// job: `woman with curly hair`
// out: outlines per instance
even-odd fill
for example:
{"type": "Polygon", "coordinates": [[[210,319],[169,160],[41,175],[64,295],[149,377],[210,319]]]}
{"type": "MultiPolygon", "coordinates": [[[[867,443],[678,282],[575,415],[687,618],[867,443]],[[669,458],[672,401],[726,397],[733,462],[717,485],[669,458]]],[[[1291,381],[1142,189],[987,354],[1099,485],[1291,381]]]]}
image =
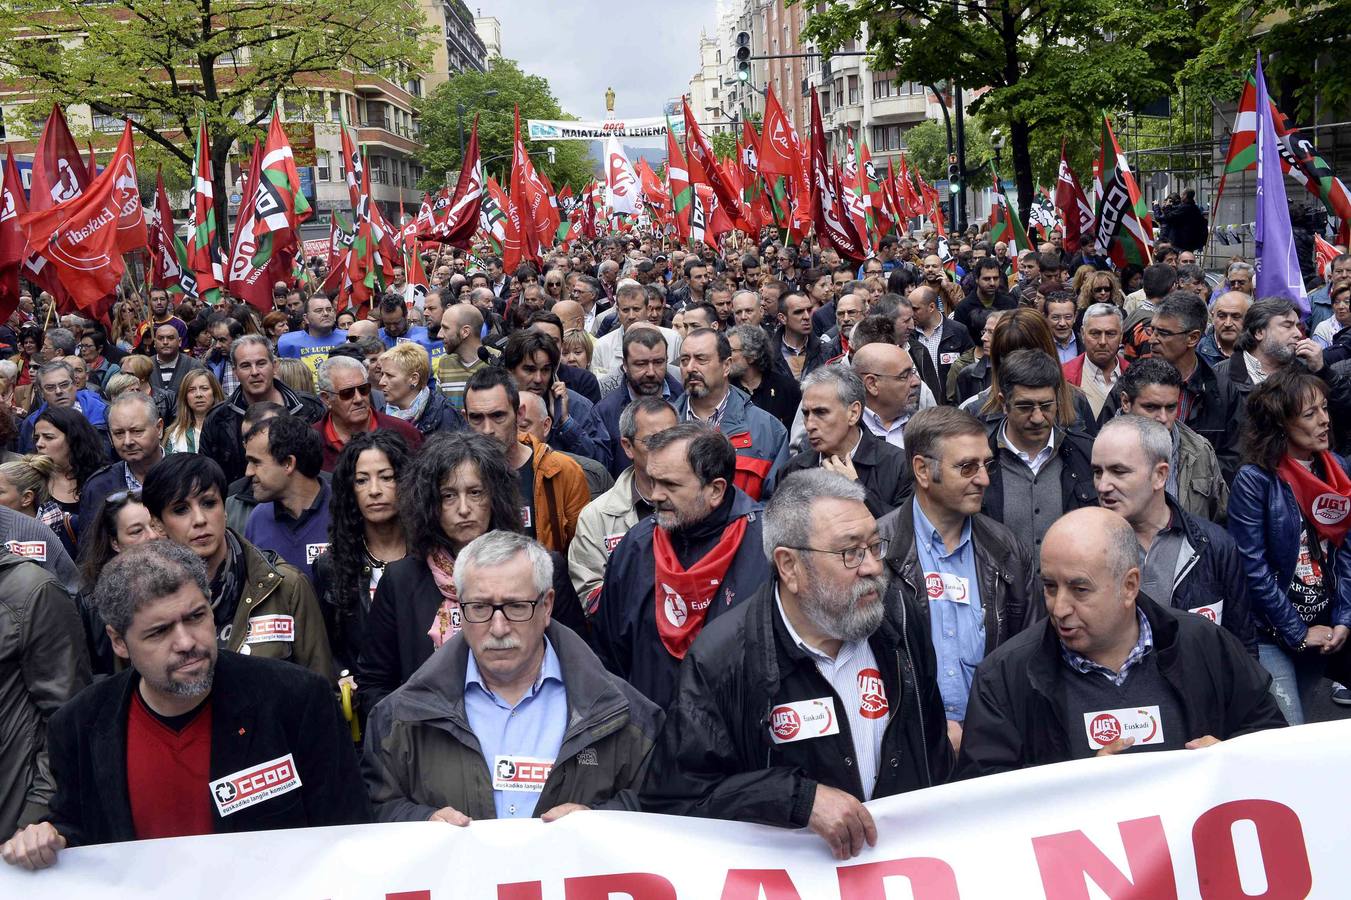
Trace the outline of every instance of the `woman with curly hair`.
{"type": "Polygon", "coordinates": [[[1092,269],[1086,266],[1080,269],[1075,278],[1076,283],[1077,307],[1081,312],[1096,303],[1110,303],[1124,309],[1125,298],[1116,277],[1112,272],[1092,269]]]}
{"type": "Polygon", "coordinates": [[[367,617],[378,586],[388,565],[406,557],[407,540],[399,514],[398,481],[408,466],[410,456],[407,444],[398,433],[384,429],[356,434],[340,452],[333,472],[328,549],[314,561],[315,589],[321,603],[337,673],[355,671],[367,617]]]}
{"type": "MultiPolygon", "coordinates": [[[[492,438],[469,432],[438,432],[427,441],[402,476],[398,485],[400,515],[407,535],[408,556],[388,565],[372,599],[357,665],[358,700],[364,713],[402,684],[439,648],[461,630],[459,606],[453,580],[455,556],[473,539],[491,530],[523,531],[517,473],[509,468],[502,450],[492,438]]],[[[564,557],[554,553],[554,619],[583,635],[585,623],[564,557]]]]}
{"type": "Polygon", "coordinates": [[[89,477],[107,464],[107,450],[104,440],[83,415],[71,408],[48,406],[35,420],[33,431],[34,446],[37,452],[51,459],[53,468],[47,479],[48,493],[63,512],[74,515],[78,512],[81,491],[89,477]]]}

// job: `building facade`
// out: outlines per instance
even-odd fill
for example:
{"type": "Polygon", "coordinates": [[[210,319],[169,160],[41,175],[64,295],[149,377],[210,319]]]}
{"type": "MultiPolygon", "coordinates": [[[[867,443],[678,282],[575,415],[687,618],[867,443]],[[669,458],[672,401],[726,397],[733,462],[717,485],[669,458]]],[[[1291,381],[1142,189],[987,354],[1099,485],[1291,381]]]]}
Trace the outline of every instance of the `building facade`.
{"type": "Polygon", "coordinates": [[[462,0],[418,0],[428,26],[442,35],[442,39],[433,43],[433,57],[431,66],[425,77],[427,90],[433,90],[456,73],[463,71],[485,71],[488,54],[484,39],[476,28],[477,18],[462,0]]]}
{"type": "Polygon", "coordinates": [[[502,56],[501,24],[497,17],[477,15],[474,19],[475,30],[485,47],[485,58],[489,60],[502,56]]]}

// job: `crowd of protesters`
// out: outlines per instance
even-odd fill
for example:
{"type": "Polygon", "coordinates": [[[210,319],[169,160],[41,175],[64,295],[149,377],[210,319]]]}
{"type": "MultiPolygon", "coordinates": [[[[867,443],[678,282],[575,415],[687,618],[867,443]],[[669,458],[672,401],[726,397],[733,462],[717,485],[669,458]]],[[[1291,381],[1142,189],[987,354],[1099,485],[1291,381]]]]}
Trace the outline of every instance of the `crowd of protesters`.
{"type": "Polygon", "coordinates": [[[1334,703],[1351,705],[1342,677],[1351,627],[1351,474],[1343,457],[1351,432],[1351,255],[1338,255],[1305,311],[1283,298],[1253,297],[1253,267],[1241,259],[1209,277],[1194,252],[1157,244],[1151,266],[1117,268],[1051,240],[1018,254],[973,232],[950,244],[923,232],[887,240],[860,266],[817,244],[730,236],[719,251],[631,233],[556,248],[510,272],[484,250],[424,248],[425,288],[396,271],[383,292],[359,304],[315,290],[325,267],[313,259],[301,283],[277,283],[274,310],[127,290],[104,323],[58,313],[50,295],[25,293],[0,343],[0,831],[5,862],[40,869],[68,846],[186,835],[367,822],[558,817],[604,808],[732,819],[816,831],[842,860],[877,839],[866,800],[966,778],[1094,755],[1199,749],[1252,731],[1305,723],[1325,678],[1334,703]]]}

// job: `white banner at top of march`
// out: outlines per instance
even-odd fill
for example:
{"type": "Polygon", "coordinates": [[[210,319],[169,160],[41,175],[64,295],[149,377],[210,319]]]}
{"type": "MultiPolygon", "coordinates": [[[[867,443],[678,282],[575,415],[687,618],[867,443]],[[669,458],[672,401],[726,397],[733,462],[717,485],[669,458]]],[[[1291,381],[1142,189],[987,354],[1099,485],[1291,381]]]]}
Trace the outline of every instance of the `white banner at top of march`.
{"type": "Polygon", "coordinates": [[[576,812],[548,825],[538,820],[480,821],[464,827],[424,822],[214,835],[65,849],[55,868],[31,874],[0,863],[0,898],[128,900],[384,900],[883,900],[1088,900],[1219,900],[1347,897],[1346,816],[1351,787],[1338,773],[1351,743],[1351,721],[1262,732],[1208,748],[1080,760],[955,783],[871,802],[879,843],[848,862],[833,861],[823,840],[814,834],[740,823],[617,812],[576,812]]]}
{"type": "MultiPolygon", "coordinates": [[[[604,140],[612,136],[618,138],[639,138],[664,137],[667,133],[667,120],[661,117],[617,119],[601,121],[528,120],[528,140],[604,140]]],[[[671,120],[671,128],[676,135],[684,135],[683,117],[671,120]]]]}

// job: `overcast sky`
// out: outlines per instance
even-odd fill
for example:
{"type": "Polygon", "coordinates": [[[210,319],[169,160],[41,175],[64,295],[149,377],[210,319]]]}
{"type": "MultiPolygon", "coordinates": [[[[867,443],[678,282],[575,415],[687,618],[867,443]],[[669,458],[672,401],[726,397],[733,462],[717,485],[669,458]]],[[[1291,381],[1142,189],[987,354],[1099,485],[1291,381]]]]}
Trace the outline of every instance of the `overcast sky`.
{"type": "Polygon", "coordinates": [[[699,65],[698,41],[701,30],[715,31],[715,0],[487,0],[468,0],[470,8],[482,15],[495,15],[502,23],[502,56],[517,60],[525,72],[546,78],[564,110],[585,120],[604,119],[606,87],[616,90],[616,115],[622,117],[661,116],[664,102],[685,92],[699,65]]]}

